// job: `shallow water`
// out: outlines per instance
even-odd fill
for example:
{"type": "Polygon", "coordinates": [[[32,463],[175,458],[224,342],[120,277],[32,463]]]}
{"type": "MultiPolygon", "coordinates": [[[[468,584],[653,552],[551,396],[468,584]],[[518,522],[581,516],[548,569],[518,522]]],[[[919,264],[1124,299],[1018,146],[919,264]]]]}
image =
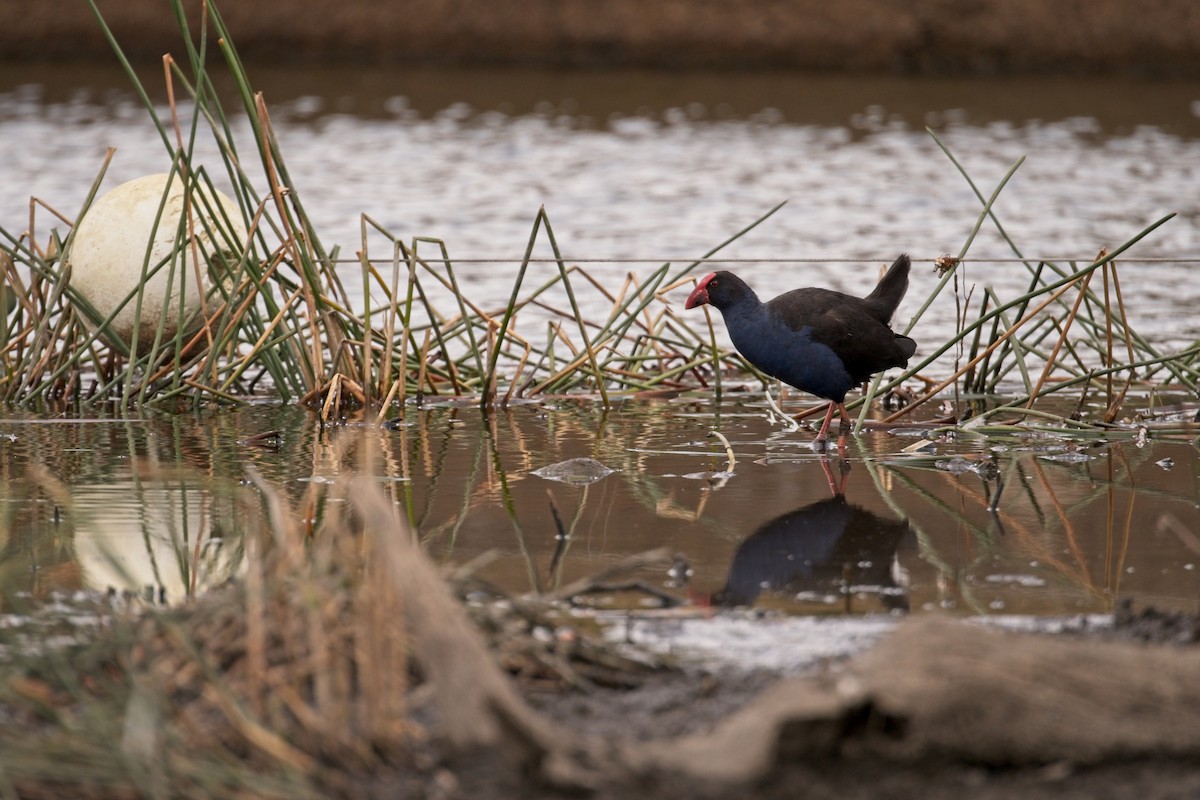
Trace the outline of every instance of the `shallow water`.
{"type": "MultiPolygon", "coordinates": [[[[391,432],[356,424],[322,433],[305,410],[266,405],[199,416],[165,415],[136,420],[68,420],[8,412],[0,422],[0,466],[5,472],[0,592],[8,609],[25,597],[130,586],[173,602],[235,574],[242,562],[240,491],[249,464],[301,504],[322,498],[336,475],[365,470],[385,481],[435,558],[456,565],[495,552],[479,574],[511,592],[544,590],[596,572],[630,554],[661,546],[681,554],[677,571],[641,574],[647,584],[697,602],[731,602],[825,616],[911,609],[991,615],[1106,613],[1119,596],[1194,611],[1200,601],[1200,551],[1196,448],[1189,438],[1138,443],[1126,432],[1108,441],[960,436],[915,455],[902,453],[925,429],[871,434],[851,445],[843,501],[833,495],[844,464],[812,453],[806,433],[786,433],[766,422],[761,405],[689,397],[670,402],[625,401],[605,415],[588,398],[518,407],[486,417],[470,406],[410,410],[407,425],[391,432]],[[533,471],[576,457],[595,458],[615,472],[583,486],[539,478],[533,471]],[[737,461],[729,477],[723,446],[705,434],[715,427],[730,439],[737,461]],[[70,493],[72,506],[29,467],[37,462],[70,493]],[[277,448],[248,444],[245,437],[280,430],[277,448]],[[990,477],[959,469],[983,459],[994,464],[990,477]],[[557,537],[552,502],[568,535],[557,537]]],[[[1134,328],[1168,348],[1200,339],[1200,284],[1187,278],[1195,264],[1136,260],[1200,257],[1200,86],[1073,80],[943,81],[799,76],[453,71],[253,70],[266,94],[284,153],[325,244],[356,250],[362,212],[403,236],[441,236],[456,259],[500,260],[458,266],[474,300],[503,303],[538,207],[545,204],[564,252],[614,281],[649,262],[696,257],[783,199],[789,205],[723,254],[729,258],[829,259],[839,263],[739,264],[763,293],[811,282],[861,293],[880,265],[904,249],[924,260],[962,248],[980,204],[923,127],[933,126],[987,193],[1022,154],[1028,158],[994,209],[1026,255],[1087,260],[1173,210],[1180,215],[1130,251],[1123,284],[1134,328]]],[[[162,145],[120,76],[108,69],[0,67],[0,226],[16,234],[27,227],[31,194],[73,217],[100,166],[106,147],[119,147],[105,186],[166,168],[162,145]]],[[[1024,282],[1018,264],[983,260],[967,275],[1012,291],[1024,282]]],[[[935,305],[921,322],[918,341],[935,342],[953,330],[953,302],[935,305]]],[[[985,260],[1012,255],[993,227],[985,224],[969,255],[985,260]]],[[[936,280],[927,264],[917,266],[903,318],[936,280]]],[[[649,602],[637,592],[597,599],[599,607],[649,602]]],[[[59,224],[38,210],[38,236],[59,224]]]]}
{"type": "MultiPolygon", "coordinates": [[[[410,411],[395,431],[357,423],[321,432],[310,414],[298,408],[263,406],[204,416],[174,415],[135,421],[66,421],[10,416],[0,421],[0,463],[6,475],[4,552],[0,588],[9,609],[24,597],[126,586],[173,603],[222,580],[242,567],[242,532],[251,518],[237,501],[249,465],[286,493],[298,508],[320,508],[339,474],[362,473],[379,477],[437,561],[460,565],[487,556],[477,575],[511,593],[552,590],[645,550],[662,547],[680,555],[674,568],[645,569],[629,577],[693,603],[727,603],[823,616],[944,610],[967,614],[1049,616],[1109,613],[1118,597],[1195,611],[1200,594],[1200,511],[1196,503],[1200,459],[1191,439],[1137,440],[1119,432],[1109,441],[1033,435],[940,438],[918,453],[904,453],[929,429],[897,428],[852,440],[845,460],[812,452],[809,432],[787,432],[768,423],[759,397],[716,404],[709,397],[623,402],[606,414],[587,399],[518,407],[486,416],[476,408],[450,405],[410,411]],[[573,458],[593,458],[614,471],[581,485],[536,476],[536,470],[573,458]],[[40,464],[70,492],[71,504],[51,489],[33,490],[30,464],[40,464]],[[956,471],[954,457],[991,461],[991,471],[956,471]],[[724,446],[707,433],[715,428],[727,436],[737,460],[730,476],[724,446]],[[278,448],[251,445],[247,437],[279,430],[278,448]]],[[[633,591],[601,594],[588,603],[597,608],[656,606],[652,595],[633,591]]]]}

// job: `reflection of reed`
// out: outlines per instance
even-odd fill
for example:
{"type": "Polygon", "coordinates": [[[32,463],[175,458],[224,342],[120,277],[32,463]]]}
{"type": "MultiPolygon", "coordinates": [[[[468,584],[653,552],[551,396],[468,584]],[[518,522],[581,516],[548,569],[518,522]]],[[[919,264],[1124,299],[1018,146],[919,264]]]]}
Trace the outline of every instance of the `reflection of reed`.
{"type": "Polygon", "coordinates": [[[0,448],[0,471],[6,475],[11,512],[4,522],[5,544],[13,558],[6,557],[0,592],[30,591],[39,597],[54,591],[84,589],[147,592],[174,602],[193,595],[237,572],[241,560],[240,523],[230,509],[229,495],[234,479],[222,471],[228,460],[221,451],[235,449],[238,434],[228,415],[214,415],[204,423],[189,414],[139,419],[60,420],[16,417],[7,421],[12,441],[21,446],[0,448]]]}
{"type": "MultiPolygon", "coordinates": [[[[451,404],[405,409],[401,422],[383,428],[352,415],[344,425],[317,425],[310,413],[294,408],[232,410],[202,417],[186,415],[111,422],[4,425],[17,439],[0,448],[0,477],[4,477],[3,586],[8,589],[78,587],[83,577],[73,543],[77,522],[64,505],[56,525],[53,503],[36,494],[26,476],[35,456],[69,489],[123,481],[130,499],[140,496],[146,507],[131,540],[186,541],[186,584],[202,588],[206,541],[219,529],[226,547],[238,548],[244,521],[205,505],[223,500],[250,464],[314,524],[329,513],[330,480],[350,473],[374,476],[436,558],[464,563],[493,548],[500,554],[487,574],[508,591],[550,590],[623,555],[660,544],[685,553],[706,586],[716,587],[745,529],[743,521],[813,499],[824,486],[807,453],[785,462],[761,459],[789,446],[744,407],[699,399],[673,403],[629,401],[606,412],[592,399],[573,397],[544,407],[518,406],[486,412],[451,404]],[[586,455],[619,472],[589,490],[550,484],[567,537],[552,569],[546,570],[558,542],[542,481],[525,477],[533,468],[586,455]],[[728,454],[703,435],[715,425],[729,433],[738,471],[716,495],[684,476],[728,466],[728,454]],[[242,445],[264,430],[279,431],[270,447],[242,445]]],[[[1107,609],[1118,592],[1145,582],[1151,573],[1140,569],[1152,544],[1132,526],[1154,504],[1176,503],[1179,526],[1194,522],[1192,470],[1177,468],[1169,474],[1151,463],[1162,454],[1110,442],[1090,467],[1054,465],[1039,460],[1024,442],[996,456],[1005,485],[994,518],[988,511],[998,494],[995,480],[924,469],[920,460],[882,462],[868,455],[862,466],[876,479],[880,500],[911,521],[923,554],[912,574],[931,565],[938,575],[917,584],[919,593],[940,582],[946,593],[939,599],[986,614],[993,599],[1057,613],[1068,602],[1107,609]],[[1046,590],[993,592],[988,581],[998,573],[1025,573],[1052,585],[1046,590]],[[1151,473],[1135,484],[1131,476],[1140,465],[1151,473]],[[1165,489],[1157,475],[1179,486],[1165,489]]],[[[173,568],[181,555],[139,556],[173,568]]]]}
{"type": "MultiPolygon", "coordinates": [[[[990,548],[995,536],[993,519],[1002,519],[1011,524],[1006,512],[1000,512],[997,517],[990,517],[986,525],[972,521],[961,506],[969,503],[985,509],[991,506],[990,500],[986,500],[987,491],[977,492],[971,485],[956,484],[954,497],[960,505],[957,509],[936,494],[921,487],[907,470],[895,469],[883,470],[877,462],[869,460],[867,467],[883,498],[899,514],[902,508],[895,489],[903,487],[928,510],[936,511],[934,515],[921,514],[915,510],[910,512],[909,519],[926,560],[938,570],[940,590],[962,597],[975,611],[983,612],[983,604],[976,600],[970,587],[962,585],[961,574],[964,567],[958,563],[958,556],[950,557],[942,554],[936,544],[936,539],[923,520],[932,515],[938,528],[944,531],[950,521],[969,532],[968,548],[972,545],[982,545],[985,551],[990,548]]],[[[954,477],[939,471],[938,476],[954,477]]],[[[948,598],[944,595],[940,599],[944,604],[948,598]]]]}
{"type": "MultiPolygon", "coordinates": [[[[1060,588],[1073,587],[1103,610],[1111,610],[1127,575],[1138,496],[1148,491],[1134,482],[1135,469],[1122,442],[1115,442],[1102,449],[1104,477],[1089,475],[1082,481],[1077,474],[1082,468],[1091,473],[1094,467],[1049,465],[1037,451],[1013,451],[1001,470],[1005,489],[997,509],[991,507],[997,496],[989,479],[974,481],[975,474],[958,476],[945,471],[891,469],[881,474],[876,465],[870,467],[874,476],[886,475],[895,487],[904,488],[904,498],[918,500],[924,510],[912,509],[912,519],[925,560],[935,565],[952,595],[942,600],[960,599],[979,614],[993,610],[977,595],[984,578],[1003,570],[996,559],[1017,557],[1018,573],[1036,572],[1038,580],[1060,588]],[[948,522],[967,534],[950,545],[944,542],[948,522]],[[925,487],[916,477],[934,474],[941,489],[925,487]]],[[[894,495],[887,495],[896,508],[902,502],[894,495]]],[[[1181,503],[1184,498],[1161,495],[1181,503]]]]}
{"type": "MultiPolygon", "coordinates": [[[[683,464],[694,470],[698,457],[714,468],[727,460],[716,446],[698,442],[717,417],[694,413],[710,407],[630,402],[608,413],[578,397],[548,409],[517,407],[486,413],[449,406],[407,413],[412,427],[386,433],[370,428],[337,430],[339,436],[366,436],[394,452],[378,466],[414,460],[413,481],[400,494],[425,543],[441,558],[474,559],[488,548],[499,548],[492,575],[504,574],[510,591],[542,590],[577,573],[582,564],[608,557],[607,542],[585,540],[592,530],[620,534],[624,553],[644,544],[662,542],[656,537],[703,534],[706,545],[718,550],[742,532],[728,520],[735,515],[755,459],[749,448],[760,446],[755,422],[730,430],[741,467],[717,502],[699,483],[681,482],[683,464]],[[568,539],[549,574],[546,567],[558,543],[541,482],[524,479],[531,468],[582,456],[592,457],[619,471],[597,489],[583,490],[557,484],[551,487],[568,539]],[[643,526],[652,540],[633,543],[629,525],[643,526]],[[511,547],[516,559],[505,560],[503,553],[511,547]]],[[[921,468],[922,461],[882,463],[869,457],[863,464],[877,481],[881,499],[912,524],[922,549],[922,560],[936,568],[939,576],[921,585],[943,587],[941,601],[981,613],[995,612],[994,596],[1008,604],[1040,603],[1039,609],[1063,608],[1074,589],[1107,608],[1119,586],[1130,547],[1131,508],[1121,505],[1122,491],[1136,491],[1113,477],[1132,470],[1123,448],[1110,446],[1110,479],[1074,480],[1078,468],[1052,467],[1019,450],[998,456],[999,473],[955,475],[921,468]],[[1101,528],[1082,526],[1086,515],[1096,516],[1108,506],[1112,508],[1110,545],[1100,581],[1099,549],[1086,540],[1101,528]],[[1023,590],[996,595],[993,575],[1031,572],[1055,593],[1023,590]]],[[[777,480],[779,472],[756,473],[777,480]]],[[[692,559],[702,571],[708,561],[692,559]]]]}
{"type": "MultiPolygon", "coordinates": [[[[435,470],[424,476],[423,491],[415,493],[414,499],[424,510],[419,517],[423,540],[448,557],[455,549],[466,520],[499,511],[510,524],[530,590],[542,591],[545,565],[539,566],[538,553],[558,543],[554,536],[553,516],[544,502],[532,498],[533,487],[522,489],[526,475],[535,468],[586,454],[620,471],[625,488],[640,494],[644,485],[655,483],[645,468],[644,457],[632,445],[641,444],[653,436],[667,437],[672,419],[666,414],[638,415],[638,425],[623,425],[615,435],[609,431],[610,415],[590,402],[565,401],[551,413],[519,406],[480,414],[481,426],[463,425],[448,428],[433,423],[426,446],[446,452],[452,439],[456,442],[455,456],[436,460],[435,470]],[[452,486],[462,497],[440,517],[431,516],[434,497],[452,486]],[[464,454],[463,444],[476,443],[464,454]]],[[[556,562],[548,573],[550,587],[561,579],[578,526],[596,502],[589,489],[564,487],[551,489],[570,497],[557,502],[565,511],[564,527],[566,535],[556,562]]],[[[426,413],[433,420],[439,415],[463,412],[434,409],[426,413]]],[[[474,411],[463,420],[474,419],[474,411]]]]}

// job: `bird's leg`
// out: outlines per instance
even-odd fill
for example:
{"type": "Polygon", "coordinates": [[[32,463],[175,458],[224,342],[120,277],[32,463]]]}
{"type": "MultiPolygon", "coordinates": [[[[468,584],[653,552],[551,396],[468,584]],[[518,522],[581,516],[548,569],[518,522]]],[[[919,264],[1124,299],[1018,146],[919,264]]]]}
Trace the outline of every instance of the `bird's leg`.
{"type": "Polygon", "coordinates": [[[835,410],[840,413],[838,446],[839,454],[844,458],[846,454],[846,439],[849,427],[848,413],[843,403],[830,401],[825,418],[814,441],[814,445],[824,449],[826,444],[828,431],[835,410]]]}
{"type": "Polygon", "coordinates": [[[845,459],[846,453],[846,439],[850,428],[850,424],[847,411],[843,403],[838,403],[839,414],[840,412],[838,447],[840,455],[845,459]]]}
{"type": "Polygon", "coordinates": [[[841,405],[830,401],[827,411],[814,443],[824,443],[827,438],[827,432],[831,422],[834,411],[841,405]]]}

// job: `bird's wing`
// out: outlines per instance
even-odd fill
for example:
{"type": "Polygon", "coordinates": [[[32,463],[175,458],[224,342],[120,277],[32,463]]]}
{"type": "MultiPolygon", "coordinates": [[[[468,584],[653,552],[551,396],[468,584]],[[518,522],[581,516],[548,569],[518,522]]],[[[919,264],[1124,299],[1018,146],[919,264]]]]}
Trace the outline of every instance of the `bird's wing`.
{"type": "Polygon", "coordinates": [[[865,309],[856,304],[840,304],[811,319],[812,339],[831,348],[841,359],[847,370],[856,381],[866,380],[872,374],[893,367],[904,366],[908,356],[897,346],[897,337],[890,327],[882,323],[865,309]]]}
{"type": "Polygon", "coordinates": [[[765,304],[769,311],[794,330],[798,330],[813,324],[815,320],[844,305],[861,306],[865,303],[862,299],[833,290],[811,287],[787,291],[765,304]]]}

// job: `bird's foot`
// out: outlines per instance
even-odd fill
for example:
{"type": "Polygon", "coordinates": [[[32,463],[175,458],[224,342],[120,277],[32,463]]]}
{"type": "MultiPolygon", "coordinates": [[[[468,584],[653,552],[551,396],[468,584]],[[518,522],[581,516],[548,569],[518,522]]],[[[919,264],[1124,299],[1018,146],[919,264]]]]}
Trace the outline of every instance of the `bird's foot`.
{"type": "Polygon", "coordinates": [[[810,444],[812,450],[817,453],[826,453],[829,449],[829,443],[827,437],[823,436],[815,437],[810,444]]]}

